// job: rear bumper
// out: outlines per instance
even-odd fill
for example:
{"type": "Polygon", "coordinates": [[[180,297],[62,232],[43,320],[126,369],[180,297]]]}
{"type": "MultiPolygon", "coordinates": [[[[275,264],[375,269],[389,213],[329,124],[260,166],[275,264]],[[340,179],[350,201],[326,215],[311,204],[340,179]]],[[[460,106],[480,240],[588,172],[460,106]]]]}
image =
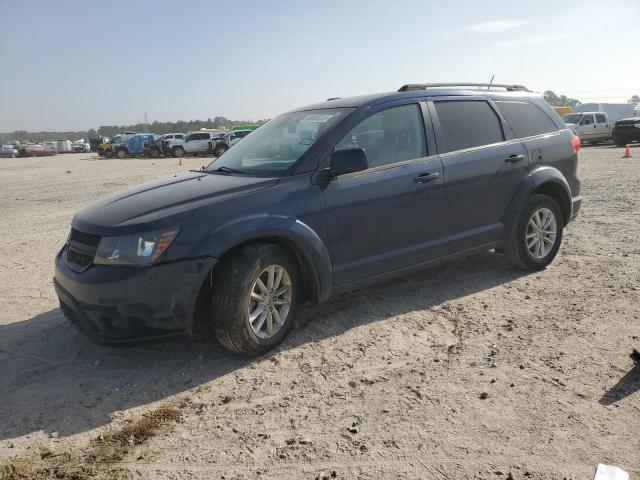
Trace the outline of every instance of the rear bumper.
{"type": "Polygon", "coordinates": [[[96,342],[109,345],[134,343],[190,334],[192,326],[196,302],[200,287],[216,261],[211,256],[146,267],[119,267],[94,265],[79,274],[68,268],[65,259],[67,249],[63,248],[56,258],[55,266],[54,287],[61,304],[62,311],[79,329],[96,342]]]}

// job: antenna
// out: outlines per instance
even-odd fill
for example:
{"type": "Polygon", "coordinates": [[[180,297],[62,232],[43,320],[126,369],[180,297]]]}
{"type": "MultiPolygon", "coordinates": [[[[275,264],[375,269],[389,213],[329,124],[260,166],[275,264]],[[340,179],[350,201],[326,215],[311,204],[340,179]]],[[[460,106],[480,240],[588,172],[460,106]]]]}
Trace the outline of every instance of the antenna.
{"type": "Polygon", "coordinates": [[[488,86],[487,89],[488,90],[490,89],[493,83],[494,77],[495,79],[495,74],[493,74],[490,81],[488,86]]]}

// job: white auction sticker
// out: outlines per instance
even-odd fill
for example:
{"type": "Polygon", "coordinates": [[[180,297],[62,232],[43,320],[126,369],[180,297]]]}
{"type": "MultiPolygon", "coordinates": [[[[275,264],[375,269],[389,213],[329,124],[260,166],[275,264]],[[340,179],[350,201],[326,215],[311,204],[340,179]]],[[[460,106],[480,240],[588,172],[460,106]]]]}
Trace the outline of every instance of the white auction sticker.
{"type": "Polygon", "coordinates": [[[308,114],[300,121],[302,122],[315,123],[324,123],[331,119],[334,115],[335,114],[308,114]]]}

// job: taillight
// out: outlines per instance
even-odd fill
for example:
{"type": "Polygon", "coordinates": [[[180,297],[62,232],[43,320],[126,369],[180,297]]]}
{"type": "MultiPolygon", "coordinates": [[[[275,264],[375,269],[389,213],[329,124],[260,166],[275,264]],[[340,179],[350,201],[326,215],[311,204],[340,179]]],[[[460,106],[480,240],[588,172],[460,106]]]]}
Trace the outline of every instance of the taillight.
{"type": "Polygon", "coordinates": [[[571,141],[571,144],[576,154],[577,155],[581,147],[581,141],[579,137],[575,135],[574,135],[571,141]]]}

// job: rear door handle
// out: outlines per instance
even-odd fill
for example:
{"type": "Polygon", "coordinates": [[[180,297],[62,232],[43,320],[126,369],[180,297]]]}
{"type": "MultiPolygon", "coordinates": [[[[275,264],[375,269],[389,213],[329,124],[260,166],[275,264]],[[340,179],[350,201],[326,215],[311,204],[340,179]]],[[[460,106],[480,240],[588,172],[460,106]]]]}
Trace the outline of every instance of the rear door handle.
{"type": "Polygon", "coordinates": [[[414,182],[422,184],[430,182],[439,178],[440,174],[437,172],[430,172],[428,173],[424,173],[414,178],[414,182]]]}
{"type": "Polygon", "coordinates": [[[524,159],[526,157],[522,154],[511,154],[513,155],[509,155],[505,160],[505,162],[510,163],[516,163],[524,159]]]}

